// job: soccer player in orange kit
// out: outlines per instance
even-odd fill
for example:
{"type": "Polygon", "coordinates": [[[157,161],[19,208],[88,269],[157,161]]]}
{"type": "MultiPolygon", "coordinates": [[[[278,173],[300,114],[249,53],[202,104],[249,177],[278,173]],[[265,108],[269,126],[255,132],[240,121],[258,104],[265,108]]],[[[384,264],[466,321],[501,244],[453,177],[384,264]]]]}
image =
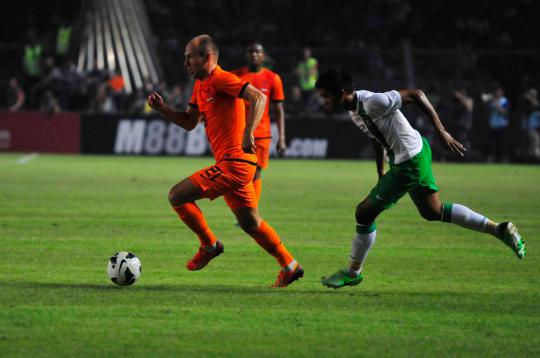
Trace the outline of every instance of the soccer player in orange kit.
{"type": "Polygon", "coordinates": [[[217,164],[198,171],[173,186],[169,193],[169,201],[181,220],[198,236],[201,246],[193,258],[186,263],[187,269],[193,271],[202,269],[214,258],[223,253],[224,247],[208,226],[202,213],[195,201],[204,198],[213,199],[222,196],[235,215],[240,227],[280,263],[281,269],[273,287],[285,287],[303,276],[304,271],[285,247],[274,229],[259,216],[253,181],[256,168],[255,142],[253,132],[261,118],[265,107],[266,96],[252,85],[229,72],[222,70],[218,63],[219,50],[209,35],[200,35],[193,38],[186,46],[184,66],[195,80],[192,97],[187,110],[183,112],[172,110],[156,92],[148,97],[149,105],[171,122],[187,130],[192,130],[202,119],[217,164]],[[250,112],[246,119],[243,98],[250,102],[250,112]]]}
{"type": "MultiPolygon", "coordinates": [[[[271,100],[276,117],[276,121],[279,135],[277,147],[277,152],[279,156],[283,156],[286,150],[285,133],[285,117],[283,105],[284,95],[282,81],[279,75],[263,67],[263,63],[265,59],[265,52],[263,46],[258,43],[253,43],[247,49],[247,54],[248,66],[243,67],[232,72],[264,93],[268,98],[262,118],[254,133],[257,159],[258,164],[253,182],[257,198],[259,201],[262,188],[261,174],[261,170],[267,168],[269,159],[272,136],[271,130],[269,110],[271,100]]],[[[249,103],[246,101],[246,110],[249,114],[249,103]]]]}

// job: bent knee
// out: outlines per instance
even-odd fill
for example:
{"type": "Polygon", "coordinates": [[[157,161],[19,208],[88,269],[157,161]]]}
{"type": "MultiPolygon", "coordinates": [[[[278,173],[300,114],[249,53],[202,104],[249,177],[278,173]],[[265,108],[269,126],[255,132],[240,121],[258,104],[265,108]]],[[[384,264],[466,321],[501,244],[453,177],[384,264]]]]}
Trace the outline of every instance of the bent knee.
{"type": "Polygon", "coordinates": [[[183,198],[177,187],[177,185],[174,185],[169,191],[168,196],[168,200],[171,206],[175,207],[180,206],[184,204],[188,201],[183,198]]]}
{"type": "Polygon", "coordinates": [[[368,210],[367,210],[360,205],[356,208],[355,214],[356,222],[360,224],[367,225],[373,222],[375,218],[376,215],[375,215],[368,210]]]}
{"type": "Polygon", "coordinates": [[[420,211],[420,214],[425,220],[430,221],[441,221],[441,210],[429,209],[431,210],[426,210],[420,211]]]}
{"type": "Polygon", "coordinates": [[[169,191],[168,196],[168,200],[171,205],[175,205],[176,203],[175,187],[172,187],[169,191]]]}

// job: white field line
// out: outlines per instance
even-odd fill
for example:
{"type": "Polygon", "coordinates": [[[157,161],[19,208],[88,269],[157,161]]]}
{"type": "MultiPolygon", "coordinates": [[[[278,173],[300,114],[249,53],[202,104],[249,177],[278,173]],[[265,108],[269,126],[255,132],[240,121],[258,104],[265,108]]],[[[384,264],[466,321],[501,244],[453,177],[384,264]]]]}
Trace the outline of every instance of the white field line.
{"type": "Polygon", "coordinates": [[[22,165],[26,164],[33,160],[37,158],[39,154],[37,153],[32,153],[21,157],[18,159],[17,159],[16,163],[22,165]]]}

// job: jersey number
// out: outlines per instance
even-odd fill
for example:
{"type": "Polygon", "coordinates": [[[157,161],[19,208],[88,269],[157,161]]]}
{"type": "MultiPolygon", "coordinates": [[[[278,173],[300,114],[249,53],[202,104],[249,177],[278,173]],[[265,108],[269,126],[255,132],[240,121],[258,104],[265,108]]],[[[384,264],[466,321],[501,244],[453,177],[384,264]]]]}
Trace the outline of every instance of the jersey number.
{"type": "Polygon", "coordinates": [[[216,178],[220,176],[223,172],[222,171],[219,167],[215,165],[205,170],[204,173],[199,174],[204,178],[212,181],[216,178]]]}

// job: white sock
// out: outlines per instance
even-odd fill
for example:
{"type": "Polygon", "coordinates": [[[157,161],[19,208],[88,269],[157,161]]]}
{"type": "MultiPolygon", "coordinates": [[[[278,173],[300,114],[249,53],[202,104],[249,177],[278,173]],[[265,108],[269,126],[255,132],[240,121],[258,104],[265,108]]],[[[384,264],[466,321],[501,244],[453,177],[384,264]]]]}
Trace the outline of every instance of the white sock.
{"type": "Polygon", "coordinates": [[[294,258],[288,265],[282,268],[283,271],[286,272],[290,272],[294,270],[296,268],[297,264],[296,260],[294,258]]]}
{"type": "Polygon", "coordinates": [[[351,254],[350,256],[351,260],[357,263],[358,269],[350,269],[350,274],[358,275],[362,271],[362,266],[367,256],[368,252],[373,245],[375,241],[376,237],[376,227],[374,223],[370,225],[363,225],[357,224],[357,233],[352,241],[351,254]]]}
{"type": "Polygon", "coordinates": [[[460,204],[454,204],[444,203],[443,206],[442,217],[442,221],[449,222],[473,230],[480,232],[487,232],[486,227],[489,221],[489,219],[482,215],[473,211],[467,207],[460,204]]]}

